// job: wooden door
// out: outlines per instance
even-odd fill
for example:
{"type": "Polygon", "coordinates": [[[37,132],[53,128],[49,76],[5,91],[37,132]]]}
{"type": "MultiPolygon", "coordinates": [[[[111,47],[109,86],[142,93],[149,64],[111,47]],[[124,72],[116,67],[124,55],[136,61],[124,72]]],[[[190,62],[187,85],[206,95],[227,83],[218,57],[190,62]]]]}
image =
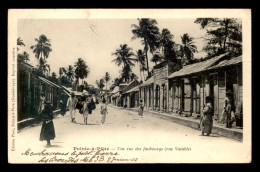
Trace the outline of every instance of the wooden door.
{"type": "Polygon", "coordinates": [[[192,106],[191,101],[192,96],[191,91],[191,85],[189,79],[185,79],[184,82],[184,104],[183,108],[184,106],[184,111],[187,112],[191,112],[192,107],[191,104],[192,106]]]}

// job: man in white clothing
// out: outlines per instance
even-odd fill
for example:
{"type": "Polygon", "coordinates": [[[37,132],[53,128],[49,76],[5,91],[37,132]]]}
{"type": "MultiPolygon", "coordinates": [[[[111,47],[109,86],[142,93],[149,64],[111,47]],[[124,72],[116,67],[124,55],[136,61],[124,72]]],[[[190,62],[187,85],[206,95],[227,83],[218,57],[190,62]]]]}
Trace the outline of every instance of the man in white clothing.
{"type": "Polygon", "coordinates": [[[67,107],[68,107],[70,111],[71,121],[74,122],[75,122],[75,118],[76,108],[77,100],[75,96],[75,93],[73,92],[72,91],[71,96],[68,100],[67,103],[67,107]]]}

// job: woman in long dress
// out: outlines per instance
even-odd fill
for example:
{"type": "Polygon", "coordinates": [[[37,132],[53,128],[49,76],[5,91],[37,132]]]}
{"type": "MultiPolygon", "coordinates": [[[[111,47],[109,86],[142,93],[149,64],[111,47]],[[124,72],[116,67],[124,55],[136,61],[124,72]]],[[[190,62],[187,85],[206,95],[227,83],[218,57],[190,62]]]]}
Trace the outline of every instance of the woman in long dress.
{"type": "Polygon", "coordinates": [[[141,99],[139,104],[139,108],[138,113],[140,116],[143,116],[143,112],[144,108],[143,104],[143,100],[141,99]]]}
{"type": "Polygon", "coordinates": [[[102,99],[101,103],[102,101],[101,108],[101,114],[102,116],[101,123],[104,124],[106,119],[106,114],[108,113],[107,108],[107,102],[105,97],[103,95],[102,99]]]}
{"type": "Polygon", "coordinates": [[[46,101],[45,104],[44,110],[42,112],[42,119],[43,121],[40,136],[40,141],[46,140],[47,142],[47,146],[49,146],[51,145],[50,140],[53,140],[55,137],[56,136],[55,133],[54,125],[52,119],[53,121],[52,107],[50,103],[46,101]]]}
{"type": "Polygon", "coordinates": [[[67,100],[66,99],[66,95],[63,93],[62,92],[60,102],[61,114],[63,117],[66,113],[66,104],[67,100]]]}
{"type": "Polygon", "coordinates": [[[208,137],[210,135],[213,127],[213,117],[212,119],[213,113],[213,109],[210,98],[208,95],[206,98],[206,105],[203,110],[203,115],[202,119],[201,124],[202,135],[204,135],[204,133],[206,133],[208,137]]]}
{"type": "Polygon", "coordinates": [[[225,120],[226,124],[226,128],[231,128],[232,126],[231,111],[232,113],[232,102],[231,104],[232,98],[232,93],[229,89],[226,94],[227,96],[224,101],[224,112],[226,115],[225,120]]]}

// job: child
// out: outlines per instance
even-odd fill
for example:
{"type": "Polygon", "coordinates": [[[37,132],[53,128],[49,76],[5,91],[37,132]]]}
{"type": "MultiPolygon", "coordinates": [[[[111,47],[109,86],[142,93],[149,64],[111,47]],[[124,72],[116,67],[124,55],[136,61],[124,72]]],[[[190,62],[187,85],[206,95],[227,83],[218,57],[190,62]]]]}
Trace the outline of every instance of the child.
{"type": "Polygon", "coordinates": [[[107,109],[107,105],[106,100],[103,96],[102,98],[102,99],[101,103],[102,101],[101,108],[101,113],[102,117],[101,122],[103,125],[105,122],[107,112],[108,113],[107,109]]]}
{"type": "Polygon", "coordinates": [[[52,122],[53,118],[52,109],[51,105],[49,101],[45,101],[45,106],[42,112],[42,117],[43,121],[40,136],[40,141],[46,140],[47,142],[47,146],[49,146],[51,145],[50,140],[53,140],[55,137],[55,133],[53,121],[52,122]]]}
{"type": "Polygon", "coordinates": [[[143,111],[144,107],[143,106],[143,102],[141,98],[139,106],[139,111],[138,111],[140,116],[143,116],[143,111]]]}

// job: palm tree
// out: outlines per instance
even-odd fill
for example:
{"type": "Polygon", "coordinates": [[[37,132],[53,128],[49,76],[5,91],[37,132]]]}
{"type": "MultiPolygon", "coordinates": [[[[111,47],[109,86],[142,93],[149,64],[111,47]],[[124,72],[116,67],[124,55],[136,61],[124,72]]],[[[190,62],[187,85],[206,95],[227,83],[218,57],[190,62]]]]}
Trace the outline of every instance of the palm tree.
{"type": "Polygon", "coordinates": [[[66,72],[67,77],[70,82],[72,82],[73,78],[74,80],[74,75],[73,66],[71,65],[69,65],[66,72]]]}
{"type": "MultiPolygon", "coordinates": [[[[23,43],[23,39],[22,41],[20,36],[18,39],[17,37],[17,46],[24,46],[26,45],[23,43]]],[[[17,47],[17,51],[19,51],[19,48],[17,47]]]]}
{"type": "Polygon", "coordinates": [[[135,73],[131,73],[130,76],[131,81],[132,81],[138,78],[136,74],[135,73]]]}
{"type": "Polygon", "coordinates": [[[51,77],[56,78],[57,76],[58,75],[54,72],[53,71],[51,77]]]}
{"type": "Polygon", "coordinates": [[[167,49],[167,45],[168,45],[171,40],[172,42],[173,37],[174,37],[170,32],[168,29],[164,28],[162,31],[161,35],[160,36],[160,46],[162,49],[163,54],[165,57],[167,49]]]}
{"type": "Polygon", "coordinates": [[[126,67],[125,65],[121,71],[121,78],[124,78],[125,82],[128,82],[130,78],[132,71],[131,67],[129,66],[131,65],[126,65],[126,67]]]}
{"type": "MultiPolygon", "coordinates": [[[[174,36],[172,35],[168,29],[164,28],[160,36],[160,45],[162,52],[161,58],[160,60],[168,62],[176,62],[177,58],[176,51],[177,53],[177,46],[173,40],[174,36]]],[[[154,57],[155,59],[157,58],[155,57],[154,57]]]]}
{"type": "Polygon", "coordinates": [[[89,72],[89,68],[86,64],[86,63],[82,58],[78,58],[78,60],[75,64],[74,66],[76,67],[75,71],[76,83],[78,86],[79,78],[82,79],[82,85],[83,83],[83,79],[88,77],[89,72]]]}
{"type": "Polygon", "coordinates": [[[193,60],[194,56],[194,53],[197,52],[197,48],[194,44],[193,39],[194,41],[194,38],[189,36],[186,32],[185,35],[184,33],[182,37],[181,35],[182,44],[180,46],[179,54],[182,58],[184,60],[189,60],[187,61],[193,60]]]}
{"type": "Polygon", "coordinates": [[[156,66],[158,61],[159,63],[162,59],[162,55],[158,53],[155,53],[152,58],[151,61],[155,63],[156,66]]]}
{"type": "Polygon", "coordinates": [[[18,56],[18,60],[22,61],[22,62],[26,61],[25,62],[29,61],[29,55],[25,50],[21,55],[19,52],[18,56]]]}
{"type": "Polygon", "coordinates": [[[132,33],[135,35],[132,37],[132,41],[133,40],[137,38],[141,38],[142,39],[142,43],[144,46],[144,48],[146,56],[147,69],[148,75],[150,75],[149,68],[148,57],[147,53],[149,49],[152,54],[159,46],[159,28],[155,25],[157,25],[157,21],[153,19],[145,18],[141,18],[143,19],[138,19],[138,25],[134,24],[131,26],[135,29],[132,30],[132,33]]]}
{"type": "Polygon", "coordinates": [[[100,81],[96,80],[96,83],[99,89],[102,90],[105,85],[104,84],[105,80],[104,82],[104,79],[103,79],[98,80],[100,81]]]}
{"type": "Polygon", "coordinates": [[[135,56],[137,60],[138,64],[139,62],[140,73],[141,81],[142,79],[141,71],[143,71],[147,69],[145,66],[145,58],[146,60],[145,53],[140,49],[136,52],[135,56]]]}
{"type": "Polygon", "coordinates": [[[59,70],[59,75],[60,75],[59,77],[60,79],[63,74],[67,75],[67,71],[64,67],[60,67],[59,70]]]}
{"type": "Polygon", "coordinates": [[[52,51],[50,41],[45,35],[40,35],[39,39],[35,39],[36,42],[38,42],[34,45],[30,47],[33,51],[33,54],[34,52],[36,58],[38,59],[40,58],[44,58],[44,60],[48,58],[50,52],[52,51]]]}
{"type": "Polygon", "coordinates": [[[46,74],[46,72],[50,72],[50,66],[51,65],[47,64],[47,61],[41,58],[38,60],[39,64],[37,66],[41,73],[42,72],[45,76],[46,74]]]}
{"type": "Polygon", "coordinates": [[[107,89],[107,84],[110,80],[111,78],[109,73],[107,72],[106,71],[104,79],[106,83],[106,91],[107,89]]]}
{"type": "Polygon", "coordinates": [[[133,51],[132,53],[132,48],[128,47],[128,45],[126,44],[121,45],[123,44],[121,44],[119,49],[116,49],[116,52],[115,52],[111,54],[116,56],[116,58],[111,62],[115,62],[119,67],[122,63],[124,67],[128,65],[130,66],[134,66],[134,63],[131,61],[136,61],[136,59],[130,57],[134,55],[133,51]]]}
{"type": "Polygon", "coordinates": [[[59,70],[59,77],[60,79],[63,73],[62,67],[60,67],[59,70]]]}

